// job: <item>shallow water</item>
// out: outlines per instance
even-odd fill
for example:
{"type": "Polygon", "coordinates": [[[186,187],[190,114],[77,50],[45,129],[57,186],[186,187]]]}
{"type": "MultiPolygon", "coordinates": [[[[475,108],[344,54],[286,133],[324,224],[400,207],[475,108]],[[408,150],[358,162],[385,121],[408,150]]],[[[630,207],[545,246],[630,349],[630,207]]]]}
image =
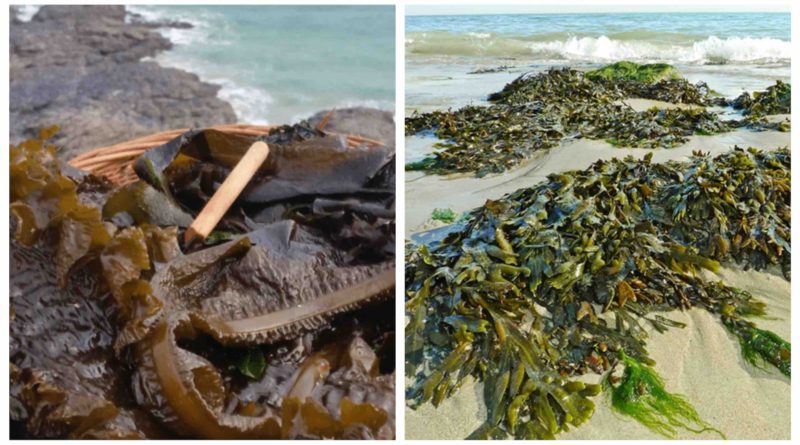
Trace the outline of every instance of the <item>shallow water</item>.
{"type": "Polygon", "coordinates": [[[241,122],[282,124],[295,122],[323,109],[334,107],[367,106],[394,111],[395,69],[395,18],[393,6],[133,6],[128,9],[150,20],[176,20],[192,23],[193,29],[166,28],[158,30],[173,42],[174,48],[154,57],[159,64],[192,72],[204,80],[221,85],[220,97],[231,103],[241,122]]]}

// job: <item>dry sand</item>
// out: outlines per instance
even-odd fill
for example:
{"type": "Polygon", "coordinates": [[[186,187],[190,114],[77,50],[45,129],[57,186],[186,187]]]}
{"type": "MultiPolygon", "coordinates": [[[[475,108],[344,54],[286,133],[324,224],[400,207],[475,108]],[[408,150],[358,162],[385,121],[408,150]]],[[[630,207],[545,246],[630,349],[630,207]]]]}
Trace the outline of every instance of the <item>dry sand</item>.
{"type": "MultiPolygon", "coordinates": [[[[703,310],[695,309],[684,312],[671,312],[665,315],[688,325],[685,329],[674,328],[663,334],[653,331],[648,347],[660,375],[665,379],[668,390],[686,395],[704,419],[732,439],[790,439],[790,380],[774,369],[769,372],[757,369],[743,361],[737,341],[723,326],[718,318],[703,310]]],[[[538,183],[551,173],[585,168],[597,160],[630,155],[640,157],[653,152],[654,162],[686,159],[695,149],[717,154],[736,146],[769,149],[790,146],[790,133],[756,132],[741,130],[720,135],[691,137],[689,142],[673,149],[620,149],[601,141],[587,140],[571,141],[540,155],[512,171],[479,179],[465,175],[445,177],[408,172],[406,176],[406,235],[430,226],[429,218],[434,208],[445,207],[461,212],[480,206],[489,198],[496,199],[509,192],[538,183]]],[[[481,424],[486,415],[482,400],[482,384],[472,381],[465,383],[459,392],[436,408],[429,403],[416,409],[406,409],[406,439],[463,439],[481,424]]],[[[790,339],[790,283],[778,274],[724,268],[718,275],[718,279],[747,290],[768,304],[768,314],[776,318],[757,321],[760,327],[774,331],[783,338],[790,339]]],[[[582,426],[558,437],[562,439],[654,439],[661,438],[636,422],[613,413],[602,396],[596,399],[596,411],[592,418],[582,426]]],[[[678,436],[685,439],[718,439],[714,433],[695,434],[686,432],[678,436]]],[[[431,144],[433,139],[409,138],[416,144],[431,144]]],[[[637,108],[652,105],[647,103],[636,103],[637,108]]],[[[597,380],[597,376],[587,376],[587,380],[597,380]]]]}

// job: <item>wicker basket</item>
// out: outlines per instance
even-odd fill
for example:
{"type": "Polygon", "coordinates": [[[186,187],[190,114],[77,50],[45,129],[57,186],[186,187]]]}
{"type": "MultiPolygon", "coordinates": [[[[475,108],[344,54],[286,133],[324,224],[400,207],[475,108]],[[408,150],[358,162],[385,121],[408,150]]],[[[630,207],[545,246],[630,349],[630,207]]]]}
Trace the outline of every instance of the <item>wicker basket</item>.
{"type": "MultiPolygon", "coordinates": [[[[76,156],[67,163],[73,167],[90,172],[98,176],[104,176],[117,186],[125,185],[137,181],[138,177],[133,169],[133,165],[136,159],[146,151],[164,144],[190,130],[188,127],[160,132],[110,146],[94,149],[76,156]]],[[[211,127],[210,128],[215,130],[241,136],[263,136],[276,126],[251,125],[243,124],[229,124],[211,127]]],[[[351,148],[364,144],[379,146],[383,145],[381,142],[356,135],[344,135],[347,139],[348,144],[351,148]]],[[[324,119],[319,127],[324,127],[328,119],[324,119]]],[[[332,132],[325,132],[330,135],[337,135],[332,132]]]]}

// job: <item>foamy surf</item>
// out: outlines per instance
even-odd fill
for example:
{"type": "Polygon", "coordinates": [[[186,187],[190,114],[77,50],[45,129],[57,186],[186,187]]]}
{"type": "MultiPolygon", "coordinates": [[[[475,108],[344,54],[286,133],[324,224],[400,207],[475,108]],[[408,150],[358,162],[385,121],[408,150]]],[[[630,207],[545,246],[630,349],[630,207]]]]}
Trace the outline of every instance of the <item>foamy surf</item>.
{"type": "Polygon", "coordinates": [[[561,60],[597,63],[620,60],[649,61],[695,64],[722,64],[731,63],[748,64],[771,63],[790,63],[792,42],[772,37],[731,37],[721,38],[714,36],[682,44],[658,41],[651,37],[646,40],[626,40],[605,36],[573,36],[557,40],[539,41],[533,36],[518,36],[495,34],[458,33],[438,31],[410,33],[406,40],[406,50],[410,55],[475,56],[515,57],[550,60],[561,60]]]}
{"type": "Polygon", "coordinates": [[[37,5],[13,5],[16,9],[17,13],[17,19],[23,22],[29,22],[41,7],[37,5]]]}

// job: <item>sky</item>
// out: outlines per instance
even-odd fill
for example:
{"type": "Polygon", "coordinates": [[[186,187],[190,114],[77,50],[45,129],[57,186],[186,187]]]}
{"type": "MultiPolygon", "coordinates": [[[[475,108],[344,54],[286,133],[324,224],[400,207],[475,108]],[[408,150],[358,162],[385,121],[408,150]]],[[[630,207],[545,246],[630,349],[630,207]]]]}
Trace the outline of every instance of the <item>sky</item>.
{"type": "Polygon", "coordinates": [[[768,4],[762,3],[753,5],[739,4],[694,5],[688,4],[662,5],[557,5],[406,5],[406,15],[460,15],[489,14],[493,15],[504,14],[565,13],[596,13],[600,12],[609,13],[634,12],[789,12],[791,8],[787,5],[768,4]]]}

